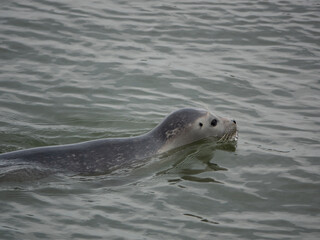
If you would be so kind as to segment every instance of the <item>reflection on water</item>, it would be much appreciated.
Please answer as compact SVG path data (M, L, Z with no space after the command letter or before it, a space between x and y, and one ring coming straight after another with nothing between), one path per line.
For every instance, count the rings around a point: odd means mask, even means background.
M200 107L236 120L241 132L237 147L226 145L212 146L206 143L192 145L152 159L131 169L124 169L108 175L86 176L53 175L47 178L25 182L1 181L0 190L1 221L0 236L5 239L207 239L318 239L320 234L319 221L319 128L320 124L319 63L319 1L196 1L94 1L14 1L2 1L0 15L0 152L42 146L66 144L107 137L128 137L142 134L150 130L170 112L183 107Z
M226 144L216 144L207 140L202 140L200 141L183 147L176 150L173 150L163 155L159 162L166 164L166 169L157 172L156 175L159 176L163 175L170 176L181 176L182 179L197 180L201 181L201 179L193 176L204 172L228 170L211 161L215 161L214 153L216 149L222 149L225 151L235 152L236 146L234 143ZM168 162L170 165L168 168Z

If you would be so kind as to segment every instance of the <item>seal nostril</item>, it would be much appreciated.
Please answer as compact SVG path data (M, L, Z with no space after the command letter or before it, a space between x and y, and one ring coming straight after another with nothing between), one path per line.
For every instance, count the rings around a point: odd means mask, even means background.
M236 123L236 121L234 120L232 120L235 125Z

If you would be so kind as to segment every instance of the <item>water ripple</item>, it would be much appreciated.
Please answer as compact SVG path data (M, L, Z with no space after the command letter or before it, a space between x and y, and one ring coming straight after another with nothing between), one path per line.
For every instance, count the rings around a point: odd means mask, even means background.
M142 134L153 128L170 112L182 107L200 107L211 110L220 115L235 118L240 130L237 150L213 148L205 144L188 147L168 156L154 159L135 169L128 169L106 176L74 177L58 175L48 179L25 183L2 183L0 198L2 216L0 234L7 239L34 238L45 239L68 238L86 239L103 238L157 239L161 238L180 239L223 239L316 238L319 234L318 220L319 148L320 105L319 82L319 12L320 6L317 1L197 1L93 1L15 1L3 1L0 11L0 152L39 146L70 143L105 137L122 137Z

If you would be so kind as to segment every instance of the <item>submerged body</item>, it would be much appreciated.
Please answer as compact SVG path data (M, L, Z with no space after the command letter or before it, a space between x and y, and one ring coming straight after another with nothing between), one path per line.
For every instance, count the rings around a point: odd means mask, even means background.
M95 174L109 172L126 164L130 161L137 159L142 159L153 155L156 151L156 149L152 148L145 149L144 142L148 141L148 137L140 136L139 137L127 138L95 140L81 143L56 146L41 147L7 153L0 155L0 160L14 160L17 162L25 164L32 163L36 163L41 164L38 166L57 170L65 170L71 172L82 174ZM141 149L141 151L136 151L136 149Z
M136 137L124 138L115 138L95 140L81 143L56 146L42 147L0 154L0 162L9 162L28 164L28 163L37 164L41 167L57 170L63 170L81 174L96 174L110 172L123 166L131 165L130 163L156 155L170 150L202 139L211 137L215 139L224 141L237 140L237 129L235 120L230 120L216 116L204 110L186 108L174 112L169 115L157 126L148 133Z

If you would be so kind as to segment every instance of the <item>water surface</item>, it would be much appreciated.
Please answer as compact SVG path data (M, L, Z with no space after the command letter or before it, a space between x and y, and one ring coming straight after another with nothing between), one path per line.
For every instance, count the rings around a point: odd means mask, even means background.
M0 182L0 239L257 239L320 239L319 187L320 123L320 26L318 1L176 1L24 1L3 1L0 11L0 152L50 145L66 144L107 137L126 137L142 134L154 127L170 112L182 107L202 107L223 116L235 118L240 129L239 141L236 149L214 147L207 143L191 145L164 156L151 159L148 163L133 169L125 169L103 176L73 176L57 175L34 181Z

